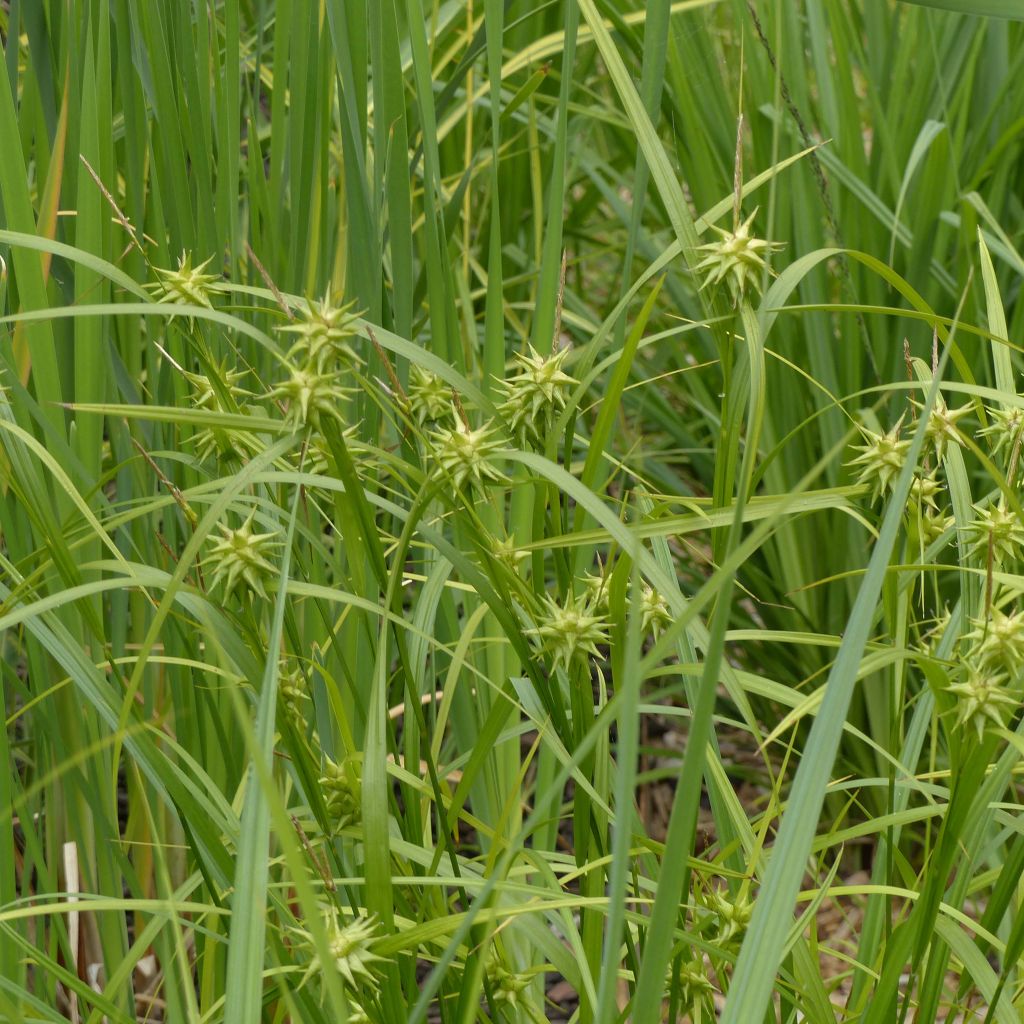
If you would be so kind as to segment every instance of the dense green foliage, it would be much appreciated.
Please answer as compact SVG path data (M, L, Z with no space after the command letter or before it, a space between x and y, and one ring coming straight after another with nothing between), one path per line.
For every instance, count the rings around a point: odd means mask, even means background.
M955 13L1017 14L1017 0L792 0L433 0L13 0L0 6L7 72L0 75L0 381L0 628L5 716L0 779L0 1019L14 1021L324 1022L521 1021L580 1021L760 1021L1020 1020L1024 1008L1021 790L1024 678L1021 339L1024 335L1024 23Z

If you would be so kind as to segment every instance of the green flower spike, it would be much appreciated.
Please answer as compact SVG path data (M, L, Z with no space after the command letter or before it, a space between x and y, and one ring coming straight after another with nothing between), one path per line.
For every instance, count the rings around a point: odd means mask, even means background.
M240 588L247 589L266 599L265 581L277 575L278 569L266 558L273 550L281 545L276 532L258 534L253 532L254 510L238 530L221 526L222 538L212 540L212 547L206 562L213 567L209 590L213 591L223 583L225 597Z
M972 621L973 630L965 635L974 645L973 656L979 665L992 669L1004 668L1015 674L1024 663L1024 612L1014 611L1008 613L993 607L987 621Z
M328 814L337 831L361 821L362 802L361 769L359 763L348 757L338 764L325 756L326 763L323 776L318 780L323 792Z
M538 638L541 650L550 656L554 670L561 664L567 669L574 658L579 654L599 656L597 645L609 642L605 627L605 618L585 603L579 604L570 596L565 606L550 596L546 596L544 609L537 626L527 631Z
M963 728L974 725L980 742L987 727L1003 728L1008 717L1019 705L1019 700L1005 690L1006 677L1003 673L992 674L975 666L969 666L963 681L948 687L948 692L958 697L956 725Z
M760 290L760 278L766 266L764 257L779 248L779 244L754 237L750 232L757 209L733 232L712 225L712 230L718 234L721 240L699 246L698 251L708 253L695 269L698 273L707 272L702 288L719 285L723 280L727 281L733 296L739 298L746 291L748 282L755 292Z
M359 365L361 360L349 343L350 339L356 336L359 314L352 312L354 301L336 308L326 294L322 301L308 301L308 309L299 308L297 321L278 328L281 332L296 335L296 339L288 353L288 358L297 365L303 365L321 374L343 365L351 368Z
M410 369L407 393L410 413L420 425L430 422L443 420L452 414L452 387L440 377L432 372L417 365L413 364Z
M643 583L641 593L641 631L650 631L656 634L671 623L673 619L668 603L663 596L648 584Z
M340 372L334 371L321 373L311 368L293 368L289 379L273 389L266 397L285 403L287 408L287 421L297 431L309 425L316 426L322 416L340 416L340 409L350 390L340 386Z
M497 955L492 955L487 964L486 971L492 994L496 1003L502 1003L511 1008L519 1005L521 994L528 985L530 980L530 976L511 971L506 968Z
M562 369L569 352L569 348L562 348L548 356L542 356L530 345L528 354L516 353L514 357L519 372L507 381L499 384L506 397L499 409L506 419L512 432L516 434L524 432L533 439L541 439L557 414L563 409L572 390L579 383Z
M1004 451L1009 455L1024 433L1024 409L1017 407L987 408L990 424L979 432L980 436L992 438L992 446L989 454L993 457Z
M1019 556L1024 546L1024 529L1016 513L1006 507L1004 499L1000 498L999 502L984 508L974 505L978 518L966 528L972 551L986 557L991 549L995 563L1002 564Z
M432 431L430 437L433 443L433 453L442 470L452 478L456 488L462 488L467 482L481 486L488 482L505 483L508 479L504 474L492 465L490 460L499 455L503 447L502 442L495 437L496 432L490 422L475 430L467 426L459 416L454 415L455 428Z
M870 484L872 501L880 498L890 489L902 468L912 441L899 438L902 424L902 418L887 432L881 434L862 428L866 444L854 446L854 450L860 452L848 465L861 467L857 484Z
M297 665L290 669L283 661L279 674L279 684L278 695L285 714L299 732L304 732L311 700L305 677L301 667Z
M670 964L670 984L674 982L678 992L683 1012L691 1012L713 994L714 988L708 976L708 969L702 957L696 957L690 961L681 961L673 976Z
M375 917L356 917L347 923L340 922L336 908L332 907L324 914L324 925L327 933L330 958L327 964L323 963L311 933L301 929L297 930L300 940L310 951L310 960L301 984L305 984L315 974L332 967L340 974L347 987L352 991L375 991L379 986L377 965L386 959L374 953L372 947L378 929Z
M204 269L213 261L213 255L196 267L192 266L192 253L182 253L176 270L156 269L159 280L147 286L159 302L179 303L189 305L211 308L210 293L210 285L220 280L219 275L203 273Z

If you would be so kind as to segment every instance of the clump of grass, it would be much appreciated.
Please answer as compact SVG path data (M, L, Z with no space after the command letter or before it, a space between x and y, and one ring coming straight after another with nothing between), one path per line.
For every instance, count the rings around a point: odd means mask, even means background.
M0 826L0 1018L18 1020L374 1022L756 1020L1020 1019L1019 783L1024 513L1021 503L1019 124L1023 27L915 5L594 4L250 4L45 2L0 9L8 72L0 81L0 246L0 619L6 720ZM827 930L826 904L848 915L851 945ZM967 12L1017 15L1007 2Z

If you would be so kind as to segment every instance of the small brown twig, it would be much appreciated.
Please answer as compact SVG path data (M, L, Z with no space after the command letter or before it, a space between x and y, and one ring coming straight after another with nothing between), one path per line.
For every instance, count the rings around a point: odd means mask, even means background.
M467 431L471 429L471 425L469 419L458 392L453 386L451 389L453 403L460 418Z
M408 406L408 399L403 387L386 352L379 343L371 326L367 325L367 334L386 370L392 387L404 406Z
M278 304L289 320L293 321L295 317L283 294L279 289L251 247L247 240L245 246L247 254L267 286L274 296Z
M330 875L324 862L317 854L297 817L292 814L291 821L297 834L310 859L320 875L327 890L333 893L336 892L336 884Z
M135 229L118 205L114 198L84 155L80 154L80 159L102 194L113 210L117 220L126 231L131 241L131 246L137 249L145 259L145 253L137 237Z
M552 341L552 353L558 352L561 333L563 307L567 266L567 250L563 250L560 271L559 287L556 299L554 331Z
M198 526L198 516L191 508L180 490L163 472L151 456L136 438L130 437L132 443L152 469L159 479L168 490L185 515L193 531Z

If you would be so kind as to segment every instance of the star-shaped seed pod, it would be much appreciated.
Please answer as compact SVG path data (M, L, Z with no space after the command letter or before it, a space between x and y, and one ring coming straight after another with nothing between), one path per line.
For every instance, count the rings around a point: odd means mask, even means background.
M322 417L333 416L339 418L345 398L352 392L340 384L341 374L337 371L320 372L312 368L292 368L289 379L277 385L266 397L285 403L287 421L294 429L301 430L308 426L316 427Z
M857 483L870 485L872 500L876 500L890 490L905 462L912 441L900 437L902 418L887 432L877 433L862 427L865 444L853 447L859 454L847 465L861 467Z
M213 568L209 589L213 591L222 586L226 597L240 589L253 592L266 599L265 581L277 576L278 569L266 557L281 545L278 532L255 533L253 529L254 510L240 528L234 529L224 526L219 527L223 537L211 539L211 549L205 563Z
M295 335L295 340L288 353L288 359L296 365L302 365L320 374L343 366L354 368L362 362L349 342L357 335L359 314L352 312L355 301L336 307L328 294L320 301L308 301L307 308L298 308L296 321L278 328L280 332Z
M295 929L301 944L309 950L310 959L301 984L305 985L314 975L332 969L338 972L347 988L353 992L375 992L379 986L379 965L387 960L373 952L373 944L377 937L378 927L375 917L353 917L349 922L342 922L335 907L331 906L324 912L324 925L327 932L329 959L324 962L310 932L303 929Z
M963 437L958 425L960 420L971 413L974 408L969 403L951 410L940 394L928 414L928 418L925 427L925 437L933 446L937 459L941 462L949 444L962 445ZM912 401L912 405L920 411L924 408L923 403Z
M599 655L598 644L607 644L606 617L584 603L579 603L570 595L564 605L551 596L545 596L544 605L536 626L526 631L538 639L541 650L551 658L553 671L561 664L567 669L576 656Z
M529 985L530 975L516 972L507 968L496 953L492 953L486 964L486 972L492 995L495 1002L511 1007L519 1006L523 990Z
M542 356L530 345L528 354L516 353L514 358L518 372L508 380L498 384L506 397L499 408L513 434L523 434L532 440L542 440L556 417L565 407L568 398L578 382L562 370L570 349L562 348L547 356Z
M248 371L233 369L226 356L222 361L211 366L209 374L195 373L185 370L181 371L190 386L192 400L196 408L214 412L237 413L239 404L253 394L238 384L247 376ZM222 427L204 427L196 431L191 440L195 447L199 460L203 461L215 455L222 458L244 460L259 450L259 441L252 435L239 429Z
M765 256L780 248L779 244L752 236L752 226L757 209L732 232L712 225L712 229L720 236L720 240L699 246L698 251L707 254L695 269L697 273L706 272L705 280L701 287L715 286L726 280L734 298L739 299L749 287L755 291L760 291L760 278L766 266Z
M692 1014L698 1003L703 1004L715 991L709 976L709 969L702 956L698 955L690 959L681 961L678 967L673 972L673 964L669 964L669 986L675 985L683 1012Z
M225 409L224 396L237 403L253 394L238 383L248 375L248 370L237 370L230 365L229 357L225 356L220 362L215 362L211 365L209 374L195 373L185 370L180 371L191 386L191 398L196 408L218 411Z
M489 422L474 430L465 423L460 416L454 415L454 428L444 428L430 432L433 455L441 469L452 479L456 488L461 488L468 483L482 486L487 483L504 483L508 481L508 477L492 464L492 460L499 456L503 446L494 427Z
M1000 497L999 501L986 507L973 506L978 517L966 528L971 550L987 559L990 550L995 563L1002 565L1019 557L1024 547L1024 528L1016 512L1006 506L1004 498Z
M159 280L146 286L159 302L177 303L211 308L210 296L211 292L210 286L220 279L219 275L202 273L215 257L210 257L194 268L191 253L183 253L179 260L177 269L171 270L156 268Z
M928 508L934 510L938 510L937 497L943 490L941 482L932 474L915 476L912 482L909 498L909 502L918 509Z
M911 521L911 537L916 532L916 536L925 547L932 544L955 526L955 517L938 509L933 509L926 506L922 509L912 510L913 517Z
M993 458L1004 451L1008 456L1024 435L1024 408L1015 406L990 408L986 410L990 420L989 425L979 431L979 436L992 438L990 454Z
M1002 728L1011 714L1019 705L1019 700L1006 690L1006 676L1002 673L994 673L974 665L968 667L962 681L948 687L948 692L958 698L956 709L957 714L956 725L964 729L971 725L975 728L979 741L983 739L985 730L992 727Z
M609 612L609 589L610 581L603 567L599 567L602 571L595 573L585 572L582 578L584 604L595 612L603 616L607 616Z
M1017 610L1006 612L993 606L986 620L972 620L973 629L965 635L965 639L974 644L971 656L977 663L990 669L1004 668L1014 674L1024 663L1024 612Z
M704 904L717 918L716 942L725 949L737 947L741 942L753 912L753 902L743 894L733 900L727 891L711 887L704 897Z
M656 634L669 625L673 619L669 606L665 598L649 584L643 583L641 589L641 628L644 632L649 631Z
M452 387L434 372L414 364L410 367L407 391L409 410L414 419L421 425L450 418L452 411Z

